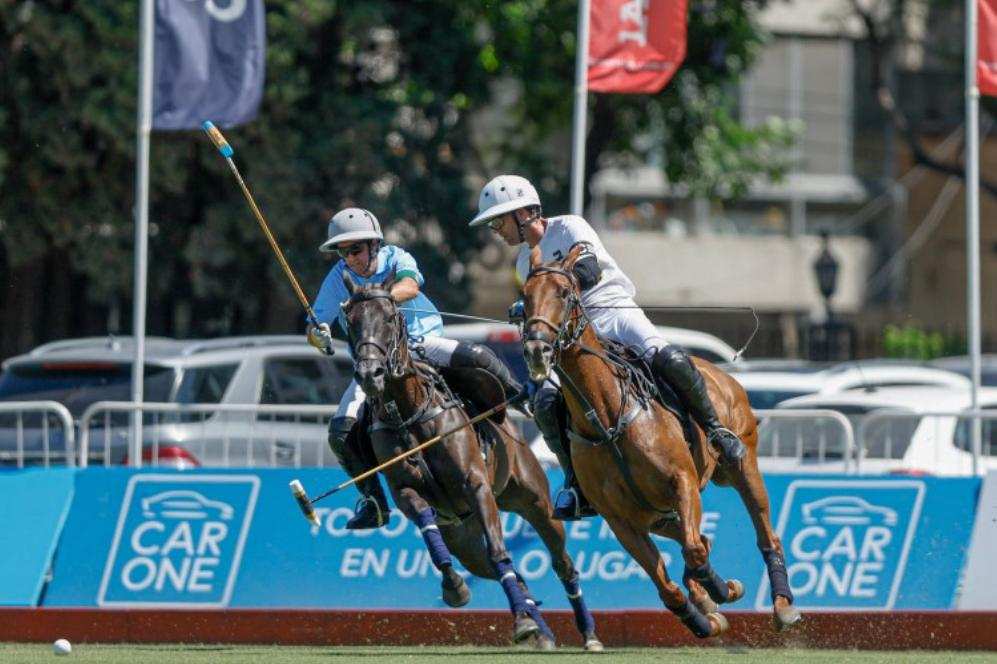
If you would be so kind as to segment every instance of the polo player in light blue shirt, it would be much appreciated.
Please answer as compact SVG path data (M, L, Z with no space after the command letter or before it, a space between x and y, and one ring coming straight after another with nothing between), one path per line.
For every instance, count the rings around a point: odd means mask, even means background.
M395 281L390 286L390 293L404 315L409 336L422 346L426 360L432 365L459 368L481 368L498 378L508 398L518 395L523 389L512 377L507 366L486 346L444 338L441 316L435 306L421 291L424 279L414 258L402 248L385 244L378 219L370 212L359 208L347 208L333 216L328 226L328 238L320 247L321 252L338 254L340 258L323 281L313 307L318 325L308 325L308 342L320 349L332 349L331 325L337 321L343 331L347 332L347 322L340 306L351 297L343 279L345 273L356 284L384 284L393 274ZM366 396L354 377L342 396L337 411L329 425L329 444L344 470L354 478L369 468L362 451L354 447L360 436L350 435L358 420ZM389 521L388 504L378 476L373 476L357 484L362 495L356 509L356 515L347 524L347 529L364 529L382 526Z

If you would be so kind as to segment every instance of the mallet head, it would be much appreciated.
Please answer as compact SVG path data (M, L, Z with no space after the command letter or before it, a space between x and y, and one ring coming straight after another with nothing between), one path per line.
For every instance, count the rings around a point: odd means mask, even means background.
M306 519L317 527L320 523L312 504L307 495L302 485L298 479L294 479L289 484L292 493Z

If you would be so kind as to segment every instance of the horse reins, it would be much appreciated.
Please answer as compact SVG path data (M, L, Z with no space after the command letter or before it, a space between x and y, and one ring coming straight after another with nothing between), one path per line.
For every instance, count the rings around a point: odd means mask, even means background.
M381 400L381 408L387 417L383 419L375 416L371 431L390 429L400 437L414 439L417 447L420 441L410 427L425 424L452 408L459 406L460 402L448 389L444 392L434 385L431 376L426 376L412 363L410 372L418 378L417 382L422 391L422 398L409 418L403 418L395 403ZM388 370L394 378L399 379L408 374L407 367L400 364L402 335L407 333L401 309L395 309L395 328L390 349L373 336L358 341L353 347L355 354L360 347L367 345L372 346L382 354ZM456 504L445 487L435 477L421 453L410 457L425 476L426 485L438 503L448 502L452 505ZM351 297L349 304L380 299L387 300L396 306L393 297L385 290L358 291ZM435 393L441 393L443 403L434 403ZM467 515L452 515L459 521ZM358 360L375 358L362 358L357 355Z
M567 432L570 438L579 442L594 445L605 444L610 448L617 466L638 504L646 510L669 515L674 510L662 510L651 505L637 484L617 442L625 430L647 406L641 399L628 411L626 407L629 400L631 390L627 380L625 361L621 359L614 361L609 352L602 353L583 344L579 345L580 350L596 356L613 369L614 374L620 384L621 402L615 426L604 426L595 408L586 398L575 382L560 365L560 356L563 351L578 343L584 330L590 323L577 294L577 283L573 275L565 270L551 266L540 266L531 271L524 283L539 274L550 273L566 277L572 285L571 293L565 300L565 314L559 326L544 316L532 316L524 322L524 341L537 341L554 349L553 368L560 380L582 407L586 419L599 436L597 440L588 439L569 428ZM541 323L554 331L556 339L552 342L538 332L526 331L532 323ZM568 327L572 321L579 319L583 322L568 333ZM615 369L624 367L624 375L618 374ZM579 315L571 316L577 310Z

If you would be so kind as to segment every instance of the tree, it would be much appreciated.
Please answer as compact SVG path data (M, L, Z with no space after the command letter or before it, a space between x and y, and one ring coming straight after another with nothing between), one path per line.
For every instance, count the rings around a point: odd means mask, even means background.
M482 4L448 0L370 0L359 4L321 0L267 0L267 82L259 120L227 132L242 171L307 292L314 293L328 266L316 252L331 213L348 203L369 207L381 218L390 240L409 246L419 257L431 296L443 307L460 310L471 298L464 266L486 239L488 232L468 232L479 185L498 170L518 170L541 184L551 208L566 202L567 160L558 150L570 125L576 2L565 0L512 0ZM49 338L81 334L128 328L132 266L138 3L0 1L0 267L2 271L0 356ZM149 334L193 336L301 329L304 317L224 164L199 131L153 134L151 153ZM668 176L703 191L736 191L757 172L778 173L781 165L768 152L785 137L770 128L748 129L737 124L727 91L755 54L762 39L747 5L730 0L695 3L690 19L690 55L677 80L654 97L596 96L592 102L595 122L589 138L590 170L607 159L641 158L664 143Z
M668 181L685 184L695 194L733 198L744 193L751 181L759 177L780 178L789 166L785 150L795 137L790 128L777 121L758 127L747 127L737 120L736 84L758 56L766 37L757 22L757 11L768 3L732 0L690 2L686 59L672 81L657 95L590 94L590 130L587 140L586 182L597 169L610 163L644 164L653 156L662 158ZM572 92L577 1L559 0L545 3L508 2L489 5L488 19L496 41L482 50L482 60L494 73L508 75L522 86L522 100L509 111L515 134L500 145L504 167L543 173L560 205L565 205L568 157L566 131L571 126ZM558 135L565 139L558 160L536 150L535 145Z
M947 79L954 83L963 80L964 45L964 1L960 0L848 0L848 10L843 14L842 19L854 18L859 21L869 53L869 90L895 130L904 141L916 163L938 172L965 179L964 164L935 157L924 147L923 102L903 93L897 75L898 70L911 68L904 60L915 60L917 65L914 69L922 68L945 72ZM997 196L997 182L984 176L980 180L981 190ZM990 117L997 108L997 102L987 97L981 97L981 109ZM950 91L958 94L962 86L954 85Z

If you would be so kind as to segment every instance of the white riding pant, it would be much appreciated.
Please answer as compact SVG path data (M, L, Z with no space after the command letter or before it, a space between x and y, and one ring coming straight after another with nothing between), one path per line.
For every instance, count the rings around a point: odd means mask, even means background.
M449 366L454 351L458 345L458 341L438 336L427 336L422 338L421 346L424 350L427 361L434 366ZM342 396L335 417L348 417L357 418L361 407L366 399L366 395L354 377Z
M640 353L651 354L669 343L649 320L641 309L633 309L594 308L586 312L592 325L599 336L636 348Z

